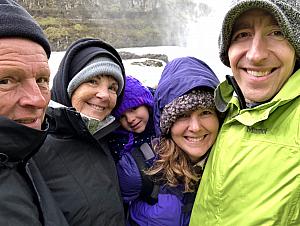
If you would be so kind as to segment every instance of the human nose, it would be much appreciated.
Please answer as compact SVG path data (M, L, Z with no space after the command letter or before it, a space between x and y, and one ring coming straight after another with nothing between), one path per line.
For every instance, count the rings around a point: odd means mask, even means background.
M97 90L96 97L97 97L101 99L105 100L109 99L109 93L108 89L101 87Z
M21 93L20 104L22 106L30 106L36 108L46 108L48 102L43 95L38 85L35 80L36 79L31 79L33 80L28 81L23 84L23 92ZM50 98L50 92L48 89L47 92L49 92L49 100Z
M134 122L135 118L131 113L128 113L126 116L127 122L130 124Z
M189 126L188 129L193 132L196 132L200 130L202 126L201 125L201 121L199 117L195 115L191 115L189 122Z
M255 34L252 40L249 45L250 45L246 55L247 60L251 62L253 64L258 64L260 63L268 57L268 45L263 35L259 34Z

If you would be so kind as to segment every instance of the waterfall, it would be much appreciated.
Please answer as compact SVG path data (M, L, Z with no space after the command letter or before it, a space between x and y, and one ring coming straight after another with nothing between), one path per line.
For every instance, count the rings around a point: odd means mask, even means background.
M193 0L198 3L204 3L208 5L211 9L210 15L200 17L196 20L191 20L188 25L188 34L186 39L187 47L187 51L193 56L197 57L202 60L206 62L213 70L221 81L225 79L225 74L231 74L231 70L227 67L219 60L218 49L218 38L222 23L223 18L230 4L230 0L203 0L201 1Z

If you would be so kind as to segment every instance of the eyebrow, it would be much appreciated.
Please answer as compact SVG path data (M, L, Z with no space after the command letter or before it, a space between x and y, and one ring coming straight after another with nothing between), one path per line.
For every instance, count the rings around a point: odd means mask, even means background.
M237 20L236 24L235 22L232 29L233 32L236 31L243 29L253 28L251 27L253 27L253 23L252 22L254 21L248 22L250 21L241 21ZM268 26L279 26L277 21L273 16L268 13L264 14L267 15L270 19L269 18L269 22Z
M235 23L232 29L232 32L238 31L238 30L250 28L252 27L249 23L243 22L237 22L239 23Z

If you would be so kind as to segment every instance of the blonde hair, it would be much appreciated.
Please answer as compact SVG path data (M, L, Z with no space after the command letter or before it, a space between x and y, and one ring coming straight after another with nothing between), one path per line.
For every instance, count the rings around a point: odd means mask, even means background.
M158 144L153 147L155 151L159 157L154 164L149 170L145 171L146 174L152 176L155 182L162 182L172 187L175 187L180 184L184 184L184 192L192 192L196 190L202 174L202 168L200 171L198 167L194 167L193 164L188 156L184 151L180 149L176 143L169 137L163 136L165 137L161 137Z

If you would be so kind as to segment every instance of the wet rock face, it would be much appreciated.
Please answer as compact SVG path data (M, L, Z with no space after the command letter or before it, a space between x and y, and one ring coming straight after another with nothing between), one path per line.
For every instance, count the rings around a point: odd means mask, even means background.
M142 66L157 67L162 67L163 65L163 64L160 60L146 59L145 61L133 62L130 64L135 65Z
M168 63L168 56L164 54L145 54L139 55L134 53L128 52L127 52L121 51L123 52L119 52L120 55L123 60L134 59L142 59L140 58L154 59L162 61L166 63Z
M168 56L164 54L145 54L139 55L134 53L121 51L123 52L119 52L120 55L123 60L132 60L131 63L131 65L143 66L154 67L163 67L165 63L168 63Z

